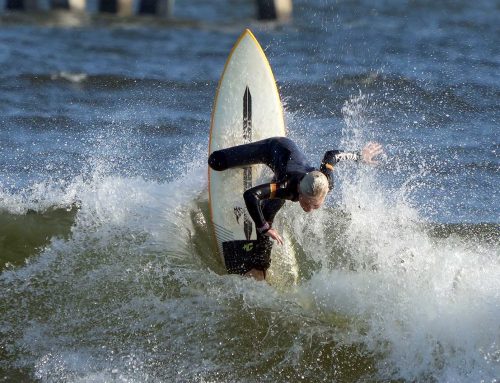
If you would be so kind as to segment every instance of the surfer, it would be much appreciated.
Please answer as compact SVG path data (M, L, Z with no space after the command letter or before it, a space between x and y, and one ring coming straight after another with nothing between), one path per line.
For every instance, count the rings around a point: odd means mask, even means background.
M216 151L209 156L208 163L213 170L222 171L232 168L261 164L265 164L275 173L271 182L255 186L245 191L243 196L248 212L255 224L257 232L257 248L252 257L244 261L244 267L240 267L236 272L247 275L259 280L264 280L267 269L270 265L270 252L272 245L269 238L283 245L283 239L276 229L272 225L276 214L287 200L298 202L305 212L310 212L321 207L329 190L333 190L333 170L336 163L347 160L359 161L369 164L376 164L375 157L383 152L381 144L369 142L361 151L351 152L336 150L330 150L325 153L319 170L310 165L303 153L291 139L284 137L275 137ZM226 258L226 266L232 261Z

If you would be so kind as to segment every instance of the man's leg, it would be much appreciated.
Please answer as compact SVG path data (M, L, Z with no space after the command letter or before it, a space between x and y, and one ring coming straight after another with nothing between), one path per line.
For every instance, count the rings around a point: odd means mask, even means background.
M259 281L265 280L267 270L270 266L271 258L272 242L269 237L265 236L261 234L257 234L257 244L255 247L252 259L250 264L252 268L248 272L243 275L251 277Z
M247 277L249 277L253 278L258 281L264 281L266 276L266 274L264 270L260 270L253 268L255 269L252 269L245 274L243 274Z
M256 164L264 164L269 165L272 154L270 150L270 143L272 139L267 139L247 144L235 146L233 147L215 151L209 156L208 163L211 168L217 171L222 171L231 168L248 166Z
M267 267L260 269L254 268L249 271L244 275L252 277L260 281L265 280L267 268L269 267L271 261L270 256L273 244L272 240L268 237L257 233L257 239L259 243L259 253L263 253L268 254ZM270 200L266 200L262 202L262 208L263 214L267 222L272 226L273 221L276 214L281 208L284 204L286 200L276 199L272 199Z

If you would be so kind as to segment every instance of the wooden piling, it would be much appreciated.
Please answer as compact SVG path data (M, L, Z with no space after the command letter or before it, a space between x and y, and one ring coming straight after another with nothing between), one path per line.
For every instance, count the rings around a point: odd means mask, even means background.
M258 19L263 20L273 20L280 19L285 20L290 18L292 14L293 7L292 0L257 0L257 13Z
M161 17L172 17L174 8L175 0L0 0L0 12L7 10L42 11L48 11L52 9L69 9L74 11L94 13L98 12L113 13L122 16L130 16L138 14L148 14L157 15Z
M14 10L37 11L47 11L51 9L51 4L50 0L5 0L0 3L0 7L3 11L5 9L10 10Z
M158 1L157 6L157 11L156 13L158 16L170 18L173 16L175 1L176 0L156 0Z
M83 12L87 10L87 1L85 0L68 0L69 6L70 9L76 11Z

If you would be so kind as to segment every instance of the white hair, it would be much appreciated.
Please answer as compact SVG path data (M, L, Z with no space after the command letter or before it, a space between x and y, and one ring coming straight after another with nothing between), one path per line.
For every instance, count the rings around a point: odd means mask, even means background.
M306 174L301 181L299 185L299 189L301 193L309 197L322 197L326 195L329 189L329 186L327 178L322 172L318 171L313 171Z

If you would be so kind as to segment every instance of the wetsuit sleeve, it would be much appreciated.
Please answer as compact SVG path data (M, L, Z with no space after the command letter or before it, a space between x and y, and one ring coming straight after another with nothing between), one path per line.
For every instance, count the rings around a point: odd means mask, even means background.
M266 184L259 185L245 191L243 195L247 209L249 213L256 225L257 231L260 233L266 233L270 228L270 226L264 217L261 204L261 201L268 199L287 199L285 185L278 183L268 183ZM277 210L273 213L276 214Z
M329 190L333 190L333 174L334 166L339 162L348 160L355 161L359 161L361 158L361 152L345 152L338 150L331 150L326 152L324 156L320 167L320 171L327 177L329 184Z

